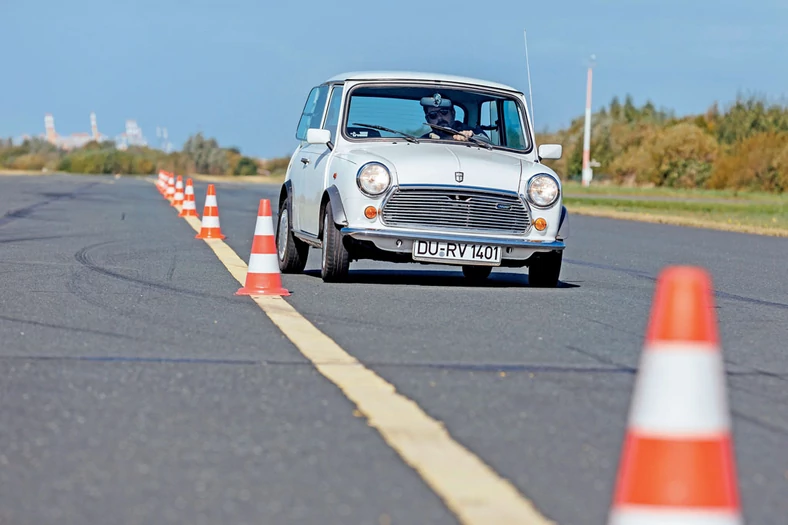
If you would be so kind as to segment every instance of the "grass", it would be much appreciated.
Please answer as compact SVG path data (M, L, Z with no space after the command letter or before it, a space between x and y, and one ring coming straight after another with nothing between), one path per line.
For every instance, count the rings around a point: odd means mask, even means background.
M62 174L62 172L55 170L44 171L42 170L24 170L18 169L0 168L0 175L49 175Z
M773 195L771 200L754 199L744 200L740 197L735 200L693 200L689 197L696 196L695 192L683 191L683 199L675 198L669 199L665 198L645 200L641 199L628 199L619 195L614 197L564 196L564 202L570 212L581 214L692 226L777 236L788 236L788 199Z
M764 192L739 191L730 189L722 190L698 189L681 189L662 187L632 187L601 183L593 183L587 187L583 187L578 181L562 181L563 193L568 196L592 196L596 195L609 196L665 197L679 199L697 199L730 200L734 201L788 203L788 194L779 194Z

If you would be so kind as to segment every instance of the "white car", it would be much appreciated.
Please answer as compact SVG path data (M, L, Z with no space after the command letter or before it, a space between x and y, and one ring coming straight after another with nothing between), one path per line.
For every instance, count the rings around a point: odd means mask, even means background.
M529 267L529 285L554 288L558 282L568 229L568 214L562 203L560 178L540 160L561 158L562 146L550 144L536 146L524 94L509 86L475 79L437 74L390 72L360 72L336 76L310 90L295 136L301 143L292 155L280 194L276 238L281 272L285 273L303 272L310 246L322 249L321 275L324 281L340 281L347 278L350 261L365 259L398 262L458 265L472 282L487 279L493 267Z

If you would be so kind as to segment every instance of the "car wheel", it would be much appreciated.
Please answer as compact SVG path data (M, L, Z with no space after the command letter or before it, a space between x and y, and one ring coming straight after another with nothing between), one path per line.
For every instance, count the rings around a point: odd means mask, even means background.
M488 266L464 265L462 267L462 271L465 277L470 281L474 283L479 283L483 282L488 278L492 271L492 267Z
M547 252L537 253L533 255L529 264L529 285L532 287L550 288L558 285L562 261L562 251L553 251Z
M290 197L281 202L277 224L276 238L277 250L280 271L283 273L302 273L307 263L309 245L295 238L292 231L289 212L291 206L288 206Z
M346 280L349 268L349 254L344 244L340 229L336 225L334 221L332 208L329 202L326 206L323 218L322 252L321 263L321 276L324 282L340 282Z

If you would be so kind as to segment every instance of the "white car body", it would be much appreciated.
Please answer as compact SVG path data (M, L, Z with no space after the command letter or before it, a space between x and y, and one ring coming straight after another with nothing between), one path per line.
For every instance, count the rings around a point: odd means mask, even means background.
M350 260L365 259L462 265L468 276L487 277L490 269L474 267L551 265L545 286L555 286L568 232L568 217L561 198L560 177L540 161L539 152L547 158L561 158L561 145L544 145L536 148L524 94L511 87L477 79L435 74L391 72L362 72L335 76L311 91L299 127L301 141L291 158L280 196L280 219L277 231L280 265L283 272L303 270L302 252L309 246L323 249L323 278L330 281L345 278ZM513 129L517 123L510 108L518 108L527 147L517 151L503 146L493 148L471 142L419 138L418 143L398 137L363 137L368 128L351 127L346 121L347 104L356 87L436 90L462 95L461 90L470 90L470 96L500 96L505 102L488 101L487 107L497 127L503 121ZM379 195L370 195L360 189L359 170L371 162L383 165L390 173L390 186ZM535 175L549 175L558 186L556 201L545 207L536 206L528 197L528 185ZM455 257L463 247L483 251L478 260L447 259L447 249ZM413 246L420 241L439 241L445 244L429 244L428 251L443 250L417 257ZM506 146L508 138L503 127L498 131L490 125L484 131ZM465 104L469 115L474 111L481 123L482 103L475 107ZM339 268L325 268L334 253L339 259ZM311 98L317 100L313 113L305 114ZM325 233L327 214L336 229ZM538 218L547 222L541 231L534 225ZM376 215L369 219L364 213L371 206ZM318 107L323 89L326 93L323 108ZM311 124L304 134L305 119Z

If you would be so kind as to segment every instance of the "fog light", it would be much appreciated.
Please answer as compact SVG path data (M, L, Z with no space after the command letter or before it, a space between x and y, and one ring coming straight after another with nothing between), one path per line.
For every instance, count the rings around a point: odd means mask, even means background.
M546 229L547 225L547 221L543 218L539 217L541 218L537 218L534 222L534 226L538 231L542 231Z
M366 206L364 213L366 218L370 219L374 219L377 215L377 210L376 208L372 206L368 206L367 208Z

